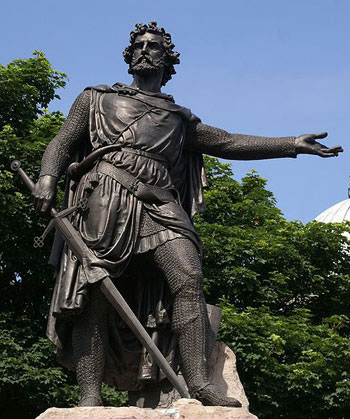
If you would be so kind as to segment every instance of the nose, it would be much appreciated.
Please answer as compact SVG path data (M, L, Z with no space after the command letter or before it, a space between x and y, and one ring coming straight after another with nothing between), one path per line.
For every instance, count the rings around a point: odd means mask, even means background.
M145 54L147 51L148 44L147 46L148 42L146 40L143 45L142 50L141 49L142 54Z

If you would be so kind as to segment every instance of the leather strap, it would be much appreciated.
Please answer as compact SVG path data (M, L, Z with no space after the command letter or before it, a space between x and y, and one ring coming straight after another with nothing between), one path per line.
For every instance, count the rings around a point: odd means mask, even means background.
M140 149L136 149L131 147L122 146L121 149L121 151L125 151L131 154L141 155L142 156L155 160L160 161L166 165L168 168L169 164L167 158L164 157L159 154L145 151Z
M177 202L175 197L177 194L175 189L167 189L145 184L129 173L123 169L118 168L107 162L101 161L97 167L97 171L110 177L117 181L139 199L143 201L154 202Z

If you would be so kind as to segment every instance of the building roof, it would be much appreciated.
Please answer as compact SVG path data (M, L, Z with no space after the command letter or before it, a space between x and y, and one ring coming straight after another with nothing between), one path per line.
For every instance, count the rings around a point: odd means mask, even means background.
M316 221L327 223L341 223L346 221L350 221L350 198L336 204L328 209L324 211L315 218Z

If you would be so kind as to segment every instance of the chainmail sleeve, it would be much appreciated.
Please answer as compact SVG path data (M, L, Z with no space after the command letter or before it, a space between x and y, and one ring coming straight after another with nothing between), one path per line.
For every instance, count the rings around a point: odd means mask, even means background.
M66 168L73 154L80 142L88 133L88 129L90 102L90 90L84 90L77 98L74 102L71 108L68 116L58 133L49 144L45 151L42 159L40 176L49 175L56 177L59 177Z
M223 130L197 122L190 122L187 128L186 137L186 148L192 151L206 154L222 158L236 160L253 160L286 157L297 157L295 146L295 137L266 137L238 134L231 134Z

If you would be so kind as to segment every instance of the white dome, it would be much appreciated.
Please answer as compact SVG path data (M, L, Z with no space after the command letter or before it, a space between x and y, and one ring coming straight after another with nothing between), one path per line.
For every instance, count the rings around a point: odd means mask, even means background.
M350 221L350 198L340 202L335 205L324 211L315 218L316 221L326 223L341 223L346 221Z

